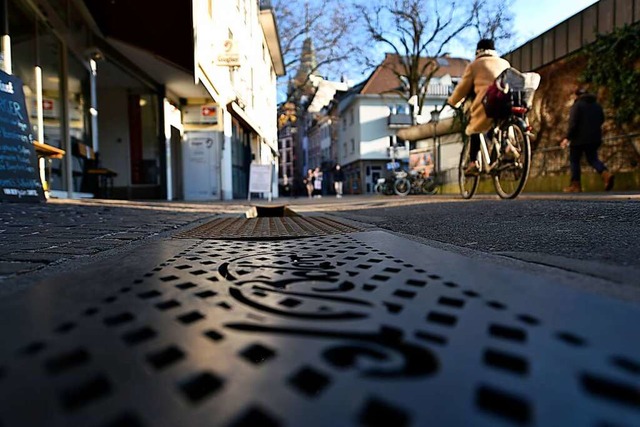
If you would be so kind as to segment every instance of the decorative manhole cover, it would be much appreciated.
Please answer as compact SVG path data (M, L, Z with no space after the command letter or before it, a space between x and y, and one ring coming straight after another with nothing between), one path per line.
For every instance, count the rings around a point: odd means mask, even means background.
M549 284L538 277L475 262L379 231L284 241L166 241L154 252L167 254L153 268L128 271L128 279L86 274L73 281L45 283L1 306L3 344L0 348L0 426L168 426L510 426L514 425L603 426L640 425L640 342L637 335L640 313L638 308ZM148 248L139 248L135 260L151 256ZM113 263L109 271L119 272L122 264Z
M298 216L284 216L286 217L228 218L219 218L190 230L176 234L178 238L214 239L235 240L265 240L286 239L357 232L363 229L323 216L304 217Z

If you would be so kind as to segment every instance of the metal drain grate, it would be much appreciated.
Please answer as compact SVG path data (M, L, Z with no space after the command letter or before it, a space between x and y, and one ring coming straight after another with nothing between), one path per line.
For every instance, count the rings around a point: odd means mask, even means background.
M287 241L199 241L147 271L138 271L126 282L103 276L76 283L44 283L39 294L22 296L20 313L9 318L1 304L3 344L0 350L0 422L2 426L297 426L358 425L383 426L640 425L640 345L635 326L640 322L640 309L543 284L538 278L478 264L379 231ZM143 247L138 256L150 256Z
M177 234L175 237L182 238L241 240L263 240L296 238L356 232L362 229L336 220L321 216L307 217L290 216L290 217L229 218L220 218L188 231Z

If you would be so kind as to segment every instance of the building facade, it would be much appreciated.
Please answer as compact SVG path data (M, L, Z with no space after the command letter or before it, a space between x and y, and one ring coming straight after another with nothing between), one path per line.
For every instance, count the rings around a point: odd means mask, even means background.
M398 139L396 134L398 130L415 124L427 121L431 111L443 105L454 84L462 75L469 61L463 59L446 57L437 58L438 68L428 85L422 111L416 111L397 90L403 86L402 78L394 70L398 61L397 55L387 54L384 60L373 72L367 80L351 88L338 105L338 135L336 148L337 160L343 167L345 174L344 192L348 194L363 194L372 193L377 180L389 173L391 169L407 166L411 149L416 147L407 141Z
M252 162L276 164L276 76L285 74L275 18L268 2L253 0L224 1L210 0L191 0L169 8L162 8L149 0L130 2L107 2L96 0L1 0L8 28L4 29L2 68L22 79L35 140L65 150L64 158L51 160L46 178L51 194L63 197L91 197L96 189L86 177L85 146L98 155L89 159L114 172L112 198L137 198L207 200L240 198L247 195L248 165Z

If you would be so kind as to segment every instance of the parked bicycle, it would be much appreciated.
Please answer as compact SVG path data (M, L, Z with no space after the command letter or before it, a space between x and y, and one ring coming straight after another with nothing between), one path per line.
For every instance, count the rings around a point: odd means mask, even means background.
M531 162L531 128L527 118L527 114L531 107L531 100L540 80L540 76L535 73L520 73L513 69L509 69L496 82L502 85L502 90L510 92L511 105L509 115L495 122L495 128L486 135L480 133L480 150L476 160L479 172L471 174L464 174L470 162L470 141L464 144L459 163L459 183L461 194L464 199L471 199L476 192L482 175L487 175L492 178L496 193L503 199L514 199L523 191L528 178Z
M395 190L396 184L399 180L403 179L407 173L401 170L399 171L393 171L393 173L389 173L386 177L380 178L378 179L376 184L374 187L374 193L382 195L390 195L397 194Z
M413 170L408 173L404 172L404 176L400 177L395 181L394 188L395 193L401 196L405 196L409 194L421 194L434 195L438 190L438 186L434 177L425 175L423 172Z

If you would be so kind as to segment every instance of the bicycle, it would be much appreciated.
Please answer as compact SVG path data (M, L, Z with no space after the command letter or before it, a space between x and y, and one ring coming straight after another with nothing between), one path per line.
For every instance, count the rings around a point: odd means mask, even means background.
M477 156L478 173L470 174L465 173L470 161L470 141L466 141L460 156L459 169L459 183L461 194L464 199L471 199L477 191L481 175L488 175L492 178L496 193L503 199L515 199L523 190L527 181L531 165L531 129L527 117L534 91L538 87L540 76L535 73L520 73L510 68L497 81L501 79L501 83L505 89L511 91L511 102L508 112L503 118L496 120L494 128L488 133L489 137L488 141L484 134L480 134L480 149Z
M401 170L399 171L394 171L383 178L379 178L376 183L374 187L374 193L381 195L389 195L398 194L396 190L396 186L398 182L406 177L406 173Z
M405 196L409 194L421 194L434 195L438 190L438 186L436 180L430 176L425 176L425 174L417 171L412 170L405 176L398 178L394 184L394 189L395 193L401 196Z

